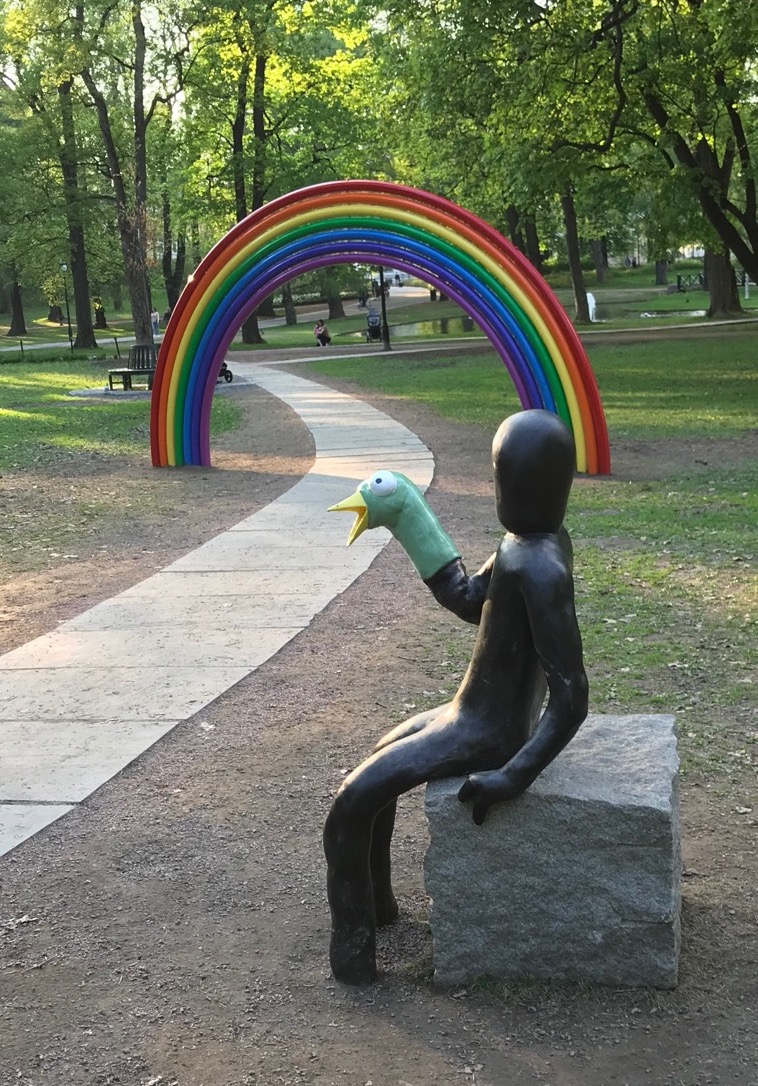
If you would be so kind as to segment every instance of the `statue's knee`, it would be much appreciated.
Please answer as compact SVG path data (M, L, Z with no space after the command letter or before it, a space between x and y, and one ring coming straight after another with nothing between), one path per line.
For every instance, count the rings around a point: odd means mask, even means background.
M363 786L360 780L354 780L342 787L335 797L327 821L327 827L340 827L344 832L359 833L366 828L370 829L379 806L374 795L369 788Z
M337 824L348 824L356 818L359 808L359 798L358 789L353 786L348 786L340 789L334 799L330 813L329 819Z

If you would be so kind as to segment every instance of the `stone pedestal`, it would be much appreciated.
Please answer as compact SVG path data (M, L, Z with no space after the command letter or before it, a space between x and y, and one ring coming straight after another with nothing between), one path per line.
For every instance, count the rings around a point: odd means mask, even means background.
M610 985L670 987L676 986L680 937L680 838L677 781L678 761L673 717L660 715L590 716L569 745L520 799L492 807L483 826L474 825L469 808L456 799L462 779L448 779L427 785L426 810L431 838L425 861L426 888L430 898L436 981L444 983L468 983L479 977L587 981Z

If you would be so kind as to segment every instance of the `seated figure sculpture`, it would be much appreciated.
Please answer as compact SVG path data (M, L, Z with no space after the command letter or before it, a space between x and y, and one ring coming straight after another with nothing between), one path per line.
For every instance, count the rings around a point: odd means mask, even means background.
M359 513L348 543L364 528L385 524L401 542L437 601L461 618L479 627L469 667L452 701L411 718L383 736L371 755L343 781L325 824L324 845L328 868L327 887L332 920L330 963L336 980L362 985L376 978L376 927L393 923L399 913L390 880L390 847L398 795L433 779L466 774L458 799L471 804L474 823L482 824L491 805L520 796L572 738L587 715L588 691L574 601L571 542L563 521L574 472L575 452L572 433L554 413L530 409L506 418L494 437L492 453L497 515L506 533L496 552L475 575L468 576L458 553L417 490L414 501L422 507L417 541L408 525L401 527L399 490L415 487L399 473L378 472L349 499L334 507ZM395 512L382 519L382 501Z

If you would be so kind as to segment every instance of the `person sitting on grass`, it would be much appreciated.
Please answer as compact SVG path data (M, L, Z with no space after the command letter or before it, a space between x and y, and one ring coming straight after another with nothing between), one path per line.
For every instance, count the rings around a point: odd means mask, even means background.
M318 320L314 328L314 335L319 346L326 346L332 341L328 329L323 320Z

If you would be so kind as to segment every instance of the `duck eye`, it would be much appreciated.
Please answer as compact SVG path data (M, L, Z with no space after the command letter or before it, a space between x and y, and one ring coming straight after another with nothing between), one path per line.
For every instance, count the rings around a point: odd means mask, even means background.
M386 496L394 492L397 487L397 480L391 472L387 471L382 471L371 477L368 481L371 492L376 496Z

